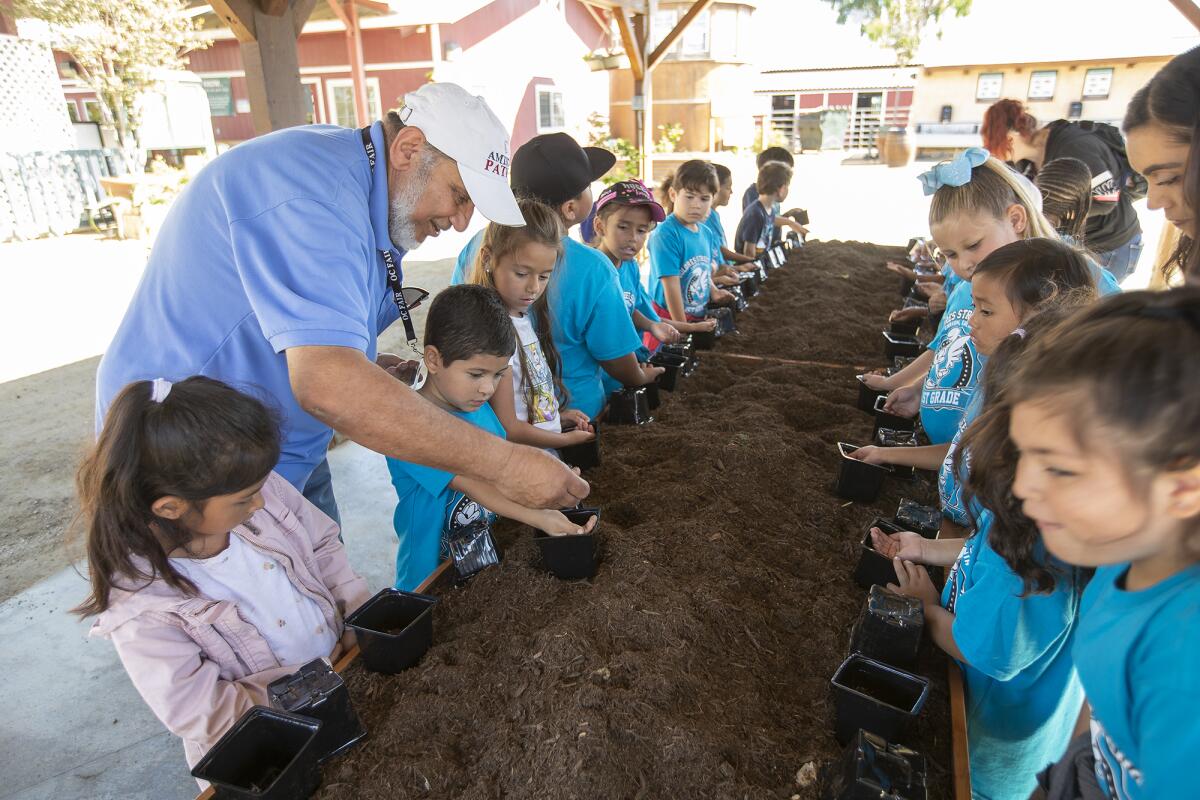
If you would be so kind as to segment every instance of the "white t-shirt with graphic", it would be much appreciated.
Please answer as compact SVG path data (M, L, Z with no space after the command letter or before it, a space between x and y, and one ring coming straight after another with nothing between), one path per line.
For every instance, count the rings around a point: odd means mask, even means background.
M524 383L525 379L520 352L515 351L510 360L516 417L544 430L556 433L561 432L561 422L552 373L529 316L524 315L511 317L518 337L518 351L523 351L529 370L533 391L533 409L529 407Z
M303 665L314 659L328 656L333 649L338 637L327 624L326 619L316 601L299 590L288 577L286 571L274 557L251 546L236 534L231 534L228 547L221 553L206 559L170 558L171 565L194 583L202 596L235 604L241 616L255 627L267 642L281 665Z

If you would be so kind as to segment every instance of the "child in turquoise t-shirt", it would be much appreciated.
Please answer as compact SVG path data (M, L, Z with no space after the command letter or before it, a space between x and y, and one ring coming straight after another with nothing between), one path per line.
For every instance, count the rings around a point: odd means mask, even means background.
M1109 297L1073 317L1031 348L1007 391L1012 406L1011 431L1017 459L1013 491L1026 515L1037 523L1048 551L1068 564L1097 569L1083 596L1073 655L1090 708L1091 765L1079 757L1054 765L1051 773L1066 772L1070 781L1089 769L1105 795L1114 800L1152 800L1196 797L1195 769L1200 750L1200 520L1200 405L1193 401L1200 389L1200 288L1189 287L1163 292L1135 292Z
M702 223L710 212L712 199L719 188L715 171L709 162L694 160L685 163L664 184L664 194L669 198L671 215L650 234L649 247L651 264L650 289L657 313L664 319L679 321L697 321L705 319L709 302L724 303L733 302L733 294L713 284L713 246L708 230Z
M487 403L507 370L517 339L507 309L494 289L469 284L450 287L435 297L426 318L423 382L416 391L440 408L502 438L505 431ZM497 513L515 519L553 535L583 532L558 511L523 507L509 500L484 481L388 457L387 464L398 499L393 521L399 544L396 559L396 588L410 591L422 583L448 554L448 537L457 530L481 519L492 521Z

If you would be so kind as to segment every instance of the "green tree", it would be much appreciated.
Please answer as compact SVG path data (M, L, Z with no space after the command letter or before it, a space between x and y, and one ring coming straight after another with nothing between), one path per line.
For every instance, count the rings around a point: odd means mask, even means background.
M187 68L184 57L190 50L207 48L207 41L199 37L200 23L196 17L187 16L187 0L15 0L14 9L16 17L37 19L47 23L54 47L70 54L76 64L79 78L94 90L99 101L103 121L115 125L123 149L135 149L138 118L135 101L142 92L155 86L162 71Z
M900 64L911 63L919 47L921 39L930 27L936 25L944 13L953 10L957 16L965 16L970 10L972 0L826 0L838 13L838 23L845 24L848 20L859 23L861 32L871 40L893 50ZM941 32L938 28L935 33L940 37Z

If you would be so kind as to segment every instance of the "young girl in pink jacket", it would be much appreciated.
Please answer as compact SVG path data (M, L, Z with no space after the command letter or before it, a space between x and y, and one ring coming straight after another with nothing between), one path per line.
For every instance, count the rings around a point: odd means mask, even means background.
M335 660L352 644L352 634L344 631L343 619L368 598L367 584L349 567L336 524L271 469L279 458L279 431L274 417L262 403L215 380L194 376L173 385L162 379L128 384L112 405L99 439L79 470L77 481L85 527L92 595L74 611L82 615L99 615L90 633L111 639L136 689L165 726L184 741L187 762L192 766L253 705L268 705L267 684L317 657Z

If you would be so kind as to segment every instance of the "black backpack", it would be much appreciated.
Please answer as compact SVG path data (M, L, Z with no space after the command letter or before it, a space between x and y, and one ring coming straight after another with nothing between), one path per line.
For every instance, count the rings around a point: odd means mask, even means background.
M1133 201L1146 197L1148 189L1148 182L1141 174L1136 172L1129 163L1124 139L1120 131L1113 125L1084 120L1076 123L1081 129L1098 137L1115 156L1121 169L1121 174L1118 178L1118 184L1123 192Z

